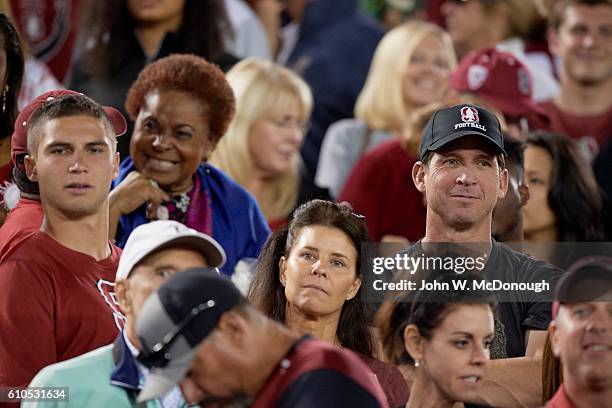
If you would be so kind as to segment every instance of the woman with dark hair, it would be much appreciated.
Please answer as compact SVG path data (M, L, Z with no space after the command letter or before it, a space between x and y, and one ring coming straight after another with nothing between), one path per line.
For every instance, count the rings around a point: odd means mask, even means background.
M361 267L361 244L369 240L364 218L352 212L352 207L346 203L339 204L322 200L312 200L297 209L288 225L271 236L261 253L248 295L249 301L270 317L299 332L310 334L314 337L358 353L376 375L387 395L390 407L406 403L408 390L401 374L396 368L373 357L376 348L374 336L369 325L369 315L367 306L361 299L362 272Z
M255 259L269 234L267 223L253 197L221 171L205 162L227 129L235 111L235 99L231 88L219 68L194 55L173 55L161 59L147 66L132 85L127 96L126 108L135 125L130 144L130 157L122 162L119 175L110 194L110 236L115 237L118 245L123 246L134 228L155 219L172 219L211 236L221 243L227 254L227 262L222 269L225 274L231 275L239 261Z
M153 2L146 4L140 0L93 0L83 2L81 8L84 12L79 31L84 50L75 62L69 88L83 92L102 104L122 107L129 87L144 67L151 62L174 53L189 53L201 56L217 64L226 72L236 62L236 58L226 53L226 46L232 35L231 25L227 16L223 0L168 0ZM119 142L118 148L123 158L127 156L129 145L129 136Z
M24 69L24 57L21 42L17 30L5 14L0 12L0 225L3 224L7 211L4 201L4 189L11 179L12 166L11 161L11 145L10 141L18 111L17 103L22 81Z
M473 285L479 278L469 275L460 275L453 272L434 277L441 285L446 283L453 287L453 281L465 281L463 289L440 291L419 290L397 295L383 303L377 314L377 323L386 359L399 366L408 366L412 368L412 382L410 398L405 407L451 407L456 402L468 402L477 400L490 355L489 349L494 335L494 312L496 301L492 293L484 290L473 290ZM433 281L433 277L421 273L411 278L417 286L421 287L419 280Z
M602 195L598 187L592 171L578 145L573 140L558 134L546 132L535 132L528 135L525 153L525 168L526 182L529 188L530 198L523 208L525 241L530 242L568 242L601 241L604 237L602 217Z

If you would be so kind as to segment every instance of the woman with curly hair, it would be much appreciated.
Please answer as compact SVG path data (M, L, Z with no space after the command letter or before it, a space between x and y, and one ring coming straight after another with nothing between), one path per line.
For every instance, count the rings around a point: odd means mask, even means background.
M143 68L151 62L174 53L189 53L201 56L221 66L224 71L228 69L236 62L236 58L226 53L225 45L233 33L227 16L223 0L168 0L153 2L147 5L140 0L91 0L83 3L81 9L85 11L79 30L84 50L76 59L73 67L69 88L85 93L101 104L119 107L123 106L128 89ZM129 137L125 137L119 143L118 147L123 159L128 155Z
M351 206L347 203L337 203L321 200L312 200L297 209L288 225L270 237L260 255L248 296L249 301L269 317L283 323L294 330L351 350L357 353L376 375L392 407L403 405L408 397L408 389L398 369L374 358L376 344L372 329L369 325L370 315L367 305L361 298L363 273L362 268L362 243L369 241L368 234L363 216L354 214Z
M134 228L153 219L172 219L214 237L226 250L227 260L221 271L230 276L240 259L255 258L270 232L259 207L251 195L221 171L205 162L226 130L235 112L235 101L233 93L222 72L218 67L195 55L172 55L152 63L143 70L129 90L126 102L126 109L135 125L130 144L130 157L123 162L110 195L110 233L122 247Z
M21 42L16 29L5 13L0 13L0 226L4 221L7 209L4 205L3 188L6 183L10 182L12 169L11 160L11 137L18 110L18 97L21 87L24 69L24 57Z

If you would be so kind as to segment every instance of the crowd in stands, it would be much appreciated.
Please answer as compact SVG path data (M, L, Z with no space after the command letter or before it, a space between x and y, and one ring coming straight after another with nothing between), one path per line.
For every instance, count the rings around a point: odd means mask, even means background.
M4 0L0 2L0 407L349 407L612 408L612 108L612 0ZM423 263L389 267L386 261L403 258Z

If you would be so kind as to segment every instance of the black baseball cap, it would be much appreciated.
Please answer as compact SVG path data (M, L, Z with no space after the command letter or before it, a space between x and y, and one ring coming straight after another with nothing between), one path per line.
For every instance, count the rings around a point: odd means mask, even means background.
M605 256L591 256L580 259L570 266L567 271L559 281L555 289L552 310L552 317L556 318L561 304L566 303L576 303L600 301L612 302L612 258Z
M436 111L431 117L422 133L419 157L422 161L428 151L435 151L457 139L466 136L481 136L490 142L500 153L505 154L502 131L500 123L497 117L492 113L481 107L470 104L461 104Z
M247 302L230 279L220 274L213 268L200 267L178 272L165 283L145 301L137 319L136 332L143 348L137 359L151 370L138 397L138 403L158 397L170 390L183 379L190 367L199 345L215 328L221 316L239 304Z

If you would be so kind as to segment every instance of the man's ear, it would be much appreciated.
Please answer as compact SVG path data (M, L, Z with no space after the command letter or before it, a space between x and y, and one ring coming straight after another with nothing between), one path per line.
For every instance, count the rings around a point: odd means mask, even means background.
M30 181L34 182L38 182L37 167L35 160L28 154L27 154L24 159L24 165L26 173L26 175Z
M509 174L508 169L504 169L500 175L500 182L499 186L500 190L497 196L499 199L503 199L505 196L507 192L509 181Z
M417 161L414 165L412 169L412 177L414 184L418 191L424 194L426 189L425 188L425 165L421 161Z
M125 279L120 279L122 280L117 281L115 285L115 294L117 298L120 307L124 315L126 315L131 312L133 308L132 301L129 289L129 280Z
M405 349L412 358L415 361L423 359L424 350L424 339L421 335L419 330L416 325L410 324L405 328L403 333L404 345Z
M248 324L245 317L241 314L234 310L231 310L222 314L216 327L216 331L223 336L225 340L230 342L235 345L241 345L245 340L245 335L248 329Z

